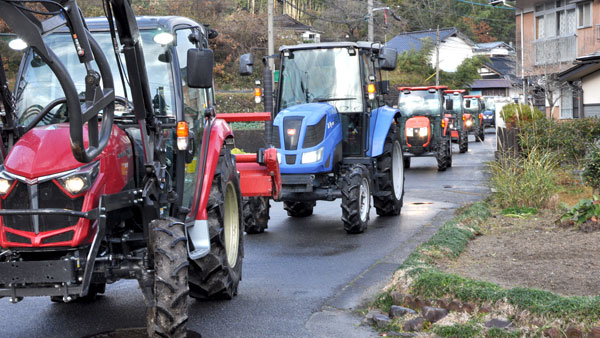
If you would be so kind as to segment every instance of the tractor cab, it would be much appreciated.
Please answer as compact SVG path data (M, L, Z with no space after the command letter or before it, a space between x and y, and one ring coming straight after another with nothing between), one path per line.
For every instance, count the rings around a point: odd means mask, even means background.
M463 102L466 91L462 89L460 90L445 90L445 97L447 101L452 101L452 104L447 104L445 115L453 120L451 127L451 135L453 143L458 143L460 153L465 153L468 149L468 125L472 124L472 120L470 123L470 114L465 113Z
M406 168L410 167L410 158L417 156L435 156L438 161L438 170L444 170L451 165L451 148L449 144L449 126L451 118L445 116L445 110L446 100L443 93L448 89L446 86L431 86L427 87L399 87L399 97L398 106L401 113L401 135L405 151L404 156L404 164Z
M477 95L465 95L463 104L465 110L465 114L467 117L465 125L469 133L474 134L477 142L483 141L484 137L484 130L483 113L485 109L485 104L481 96Z

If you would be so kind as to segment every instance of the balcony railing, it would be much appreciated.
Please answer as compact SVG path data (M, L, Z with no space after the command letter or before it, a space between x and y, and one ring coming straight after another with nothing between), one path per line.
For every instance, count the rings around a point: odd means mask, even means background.
M533 43L535 51L535 65L545 65L574 61L577 56L577 37L575 35L563 37L547 38L536 40Z

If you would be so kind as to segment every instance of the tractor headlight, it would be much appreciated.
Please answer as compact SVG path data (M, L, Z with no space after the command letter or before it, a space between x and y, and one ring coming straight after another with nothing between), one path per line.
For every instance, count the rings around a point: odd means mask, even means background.
M467 127L471 127L473 122L471 121L473 120L468 120L467 119L466 124Z
M9 192L13 182L10 180L4 178L0 178L0 195L4 195L8 193Z
M413 137L414 135L414 133L413 128L407 128L406 131L407 137Z
M87 166L81 168L75 172L64 177L57 179L57 180L61 185L68 193L72 195L76 195L81 193L89 189L93 184L95 180L98 175L99 169L99 162L97 162Z
M310 163L314 163L319 161L322 159L323 151L323 147L322 147L317 150L303 153L302 156L301 160L302 164Z
M426 127L422 127L421 129L420 127L419 134L420 136L424 137L428 136L428 128Z

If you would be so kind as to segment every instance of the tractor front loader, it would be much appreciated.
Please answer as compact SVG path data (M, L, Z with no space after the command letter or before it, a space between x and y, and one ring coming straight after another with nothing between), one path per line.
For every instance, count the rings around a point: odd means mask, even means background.
M48 296L52 301L67 303L83 299L91 300L109 284L122 279L137 279L147 306L147 331L151 337L185 337L188 318L188 295L197 299L230 299L237 294L244 254L241 199L244 194L255 196L278 196L281 188L276 151L269 150L236 159L230 152L234 145L233 130L215 112L213 86L213 54L207 42L218 33L189 19L180 17L135 17L129 0L103 0L106 17L84 20L75 0L14 1L0 0L0 15L21 41L12 46L26 47L14 94L9 89L0 66L1 96L5 112L0 129L2 139L0 177L0 294L16 304L25 297Z

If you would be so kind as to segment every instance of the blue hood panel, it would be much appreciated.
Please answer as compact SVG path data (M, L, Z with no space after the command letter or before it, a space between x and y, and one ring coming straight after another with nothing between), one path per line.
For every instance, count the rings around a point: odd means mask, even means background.
M281 148L278 149L280 159L280 171L284 174L309 174L331 171L333 166L333 158L335 150L342 140L342 129L339 116L335 107L327 103L310 103L296 105L285 109L279 112L273 121L273 125L278 127L279 135L273 137L279 137ZM302 123L300 130L297 150L284 150L285 144L284 136L286 132L283 126L284 119L288 117L302 118ZM317 125L323 118L325 116L325 135L322 141L318 144L309 148L303 148L307 127ZM323 152L320 162L302 164L302 153L309 152L320 150L318 149L323 148ZM287 158L293 158L294 154L296 156L294 164L287 164Z

